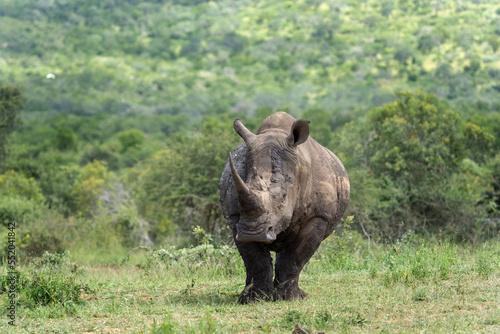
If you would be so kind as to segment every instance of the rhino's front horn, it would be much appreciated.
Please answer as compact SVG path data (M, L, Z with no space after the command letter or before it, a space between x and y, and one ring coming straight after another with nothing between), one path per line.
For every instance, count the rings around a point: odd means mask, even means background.
M263 209L260 202L258 198L248 187L238 174L231 155L230 153L229 159L232 176L238 195L238 200L242 213L247 216L258 216L263 213Z

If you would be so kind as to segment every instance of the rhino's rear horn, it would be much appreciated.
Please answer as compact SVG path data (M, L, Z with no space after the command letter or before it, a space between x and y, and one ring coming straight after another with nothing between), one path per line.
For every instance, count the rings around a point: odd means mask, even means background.
M229 159L232 176L238 195L238 200L242 213L247 216L258 216L263 213L263 209L261 204L258 198L248 187L238 174L231 155L230 153Z
M244 126L243 121L240 119L236 119L233 124L234 129L238 134L241 138L243 138L246 144L249 145L255 140L256 135L254 134Z

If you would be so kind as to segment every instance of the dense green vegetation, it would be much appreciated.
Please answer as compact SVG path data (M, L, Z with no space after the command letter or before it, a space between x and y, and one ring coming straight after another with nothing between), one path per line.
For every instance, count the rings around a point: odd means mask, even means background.
M500 157L496 155L500 146L500 24L500 10L495 1L280 1L62 1L2 1L0 8L0 223L18 222L17 245L23 257L40 256L45 251L73 250L78 260L102 262L118 260L131 246L188 243L189 231L198 224L221 242L227 242L227 232L218 203L218 180L229 151L242 140L232 131L232 121L240 116L253 131L268 114L280 110L311 120L311 136L340 156L351 177L352 197L349 210L355 217L353 227L368 237L388 243L411 230L426 234L443 233L456 239L478 242L499 236ZM6 232L2 231L1 247L6 246ZM88 248L101 251L79 253ZM107 251L117 255L108 258Z
M221 1L65 1L3 0L0 12L0 49L2 53L0 68L3 81L20 84L28 94L27 110L89 115L98 113L155 114L180 114L199 117L210 110L252 113L260 106L287 107L296 114L313 107L352 116L372 106L391 101L396 90L411 90L418 88L448 99L471 113L470 105L485 112L497 110L500 73L499 55L500 35L498 4L495 0L467 1L398 0L373 1L322 1L318 0L286 1L225 0Z
M91 116L85 124L76 116L55 116L51 125L29 121L11 137L9 154L0 177L0 217L3 225L14 221L18 223L18 248L23 256L39 256L45 251L58 252L66 250L100 249L116 254L110 257L101 251L82 254L86 261L114 261L129 248L138 245L162 245L174 242L172 238L181 237L198 224L223 243L227 242L227 232L218 201L218 181L228 153L241 141L232 129L230 115L208 116L195 130L175 132L167 136L157 134L148 136L139 125L140 117L134 118L136 127L122 125L132 120L112 117L95 119ZM312 125L312 135L339 154L350 174L352 191L349 213L355 216L355 227L368 237L383 241L395 240L410 230L428 234L443 233L456 239L478 242L497 237L499 224L498 199L500 172L500 158L494 151L494 137L483 128L466 121L450 108L446 102L426 93L399 92L395 102L371 109L363 119L349 123L332 133L327 122L332 118L326 111L308 111L304 114L318 124L317 135ZM93 142L81 143L82 129L95 124ZM263 116L269 113L270 109L260 109L258 118L248 118L248 126L255 130ZM45 141L36 140L32 133L45 133ZM145 123L153 122L155 117L142 117ZM161 127L161 118L151 126ZM6 248L6 229L2 241ZM109 125L112 131L104 130Z
M500 226L500 7L495 0L455 1L448 0L284 1L190 1L0 0L0 250L9 247L7 223L17 222L15 245L22 265L18 274L19 313L27 331L67 331L65 316L82 331L104 330L105 326L127 330L163 332L290 332L296 322L313 329L340 332L419 331L431 328L444 332L477 330L487 332L498 330L498 242ZM241 309L235 305L244 273L240 258L232 247L218 201L218 182L229 152L242 141L232 129L232 121L239 116L253 132L267 115L280 110L311 121L311 136L339 155L350 176L352 196L348 210L352 231L345 225L324 244L303 275L303 283L310 294L308 301L247 306L250 315L241 321ZM111 269L99 265L118 265L137 245L147 249L146 255L131 253L131 264ZM0 298L7 303L5 263L1 255ZM447 323L432 317L436 311L449 317Z
M451 232L470 240L488 236L496 236L497 224L491 224L490 218L496 217L496 199L485 195L488 188L498 186L498 175L491 166L498 164L499 156L493 157L492 150L493 137L478 126L464 120L434 96L422 93L398 92L396 101L371 110L363 124L348 124L342 132L338 147L352 173L351 179L354 189L363 189L361 194L353 193L352 209L361 224L365 221L368 231L375 232L378 228L399 236L405 231L412 230L434 232L440 229Z

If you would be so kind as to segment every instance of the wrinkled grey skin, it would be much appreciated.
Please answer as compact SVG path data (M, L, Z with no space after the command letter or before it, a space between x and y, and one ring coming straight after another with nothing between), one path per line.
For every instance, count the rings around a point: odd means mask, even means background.
M235 131L245 140L231 154L225 166L220 182L220 198L224 215L233 233L238 250L243 259L247 271L246 286L240 296L240 303L252 302L258 299L291 300L295 298L304 298L307 294L299 288L298 283L300 272L324 239L332 233L347 207L350 193L349 179L344 167L336 155L319 144L309 136L309 121L297 120L282 111L265 118L256 135L248 130L240 119L235 120L234 125ZM276 252L275 276L273 281L273 265L270 251Z

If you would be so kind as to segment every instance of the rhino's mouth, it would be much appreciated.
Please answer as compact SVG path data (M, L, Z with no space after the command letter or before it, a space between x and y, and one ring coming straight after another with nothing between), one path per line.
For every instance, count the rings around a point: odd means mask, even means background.
M243 228L239 225L237 225L237 231L236 240L240 242L246 243L253 242L259 242L269 244L276 240L276 235L273 226L264 226L264 228L257 231L248 230Z

